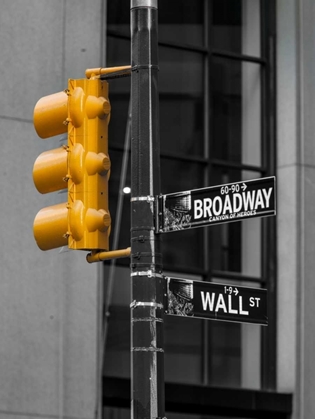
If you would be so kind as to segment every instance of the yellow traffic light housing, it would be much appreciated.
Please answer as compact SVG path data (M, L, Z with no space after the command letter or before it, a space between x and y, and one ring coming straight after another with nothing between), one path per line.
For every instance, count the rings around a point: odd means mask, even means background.
M67 245L72 249L85 250L109 250L109 238L111 221L108 205L108 183L110 172L110 160L108 156L108 125L110 118L110 104L108 98L108 83L100 78L69 80L67 90L40 99L34 108L34 126L39 136L45 138L68 132L68 145L42 153L36 160L33 170L33 177L36 188L42 193L47 193L64 189L68 189L68 202L48 207L39 211L34 222L34 235L39 248L47 250Z

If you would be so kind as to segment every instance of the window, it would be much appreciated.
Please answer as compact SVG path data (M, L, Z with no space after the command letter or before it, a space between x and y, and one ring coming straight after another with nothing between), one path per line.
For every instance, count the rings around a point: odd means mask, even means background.
M159 0L159 66L161 169L162 194L274 175L274 119L273 52L272 47L274 0L177 0L172 2ZM162 238L163 264L165 273L175 273L181 277L268 289L269 323L268 328L251 325L165 317L165 381L227 387L260 389L275 388L275 238L274 221L269 218L249 220L166 234ZM129 271L128 262L117 261L112 307L105 352L104 374L110 376L129 377ZM115 203L119 198L118 190L121 164L124 154L128 157L128 147L125 143L130 89L130 79L118 79L110 82L110 97L112 108L110 127L110 151L112 162L110 201L112 217L115 223ZM130 1L117 0L108 4L107 66L121 65L130 63ZM122 218L119 231L119 247L129 246L130 219L128 198L124 197ZM126 186L130 175L127 171Z

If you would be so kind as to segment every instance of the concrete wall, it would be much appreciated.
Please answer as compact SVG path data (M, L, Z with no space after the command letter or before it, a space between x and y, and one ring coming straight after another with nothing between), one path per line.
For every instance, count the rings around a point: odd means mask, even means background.
M294 392L294 411L293 418L315 418L315 365L314 361L315 333L314 303L315 299L315 215L314 211L315 201L315 46L315 4L313 0L277 0L277 89L278 103L277 107L278 179L278 271L278 389Z
M45 150L59 146L58 138L43 140L37 137L33 127L32 118L34 106L39 97L65 89L69 78L84 77L85 68L102 66L103 39L102 41L104 3L100 0L27 0L1 0L0 5L0 231L1 242L0 265L0 418L19 417L79 417L90 418L94 416L97 403L98 349L100 297L98 265L88 265L85 261L85 252L62 252L58 250L43 252L37 248L32 231L33 219L40 208L66 200L66 195L55 193L43 196L36 191L32 179L32 167L37 156Z

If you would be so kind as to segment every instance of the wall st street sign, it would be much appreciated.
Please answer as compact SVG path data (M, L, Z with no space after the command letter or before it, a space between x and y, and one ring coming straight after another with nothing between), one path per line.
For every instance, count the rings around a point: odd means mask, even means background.
M166 296L167 300L166 309L166 314L171 315L237 322L252 323L264 325L268 325L267 309L267 293L266 289L245 287L232 285L167 277L167 289Z
M216 224L236 221L256 217L272 216L276 214L275 176L246 181L243 181L181 192L162 195L159 202L159 224L158 229L160 233L211 225Z

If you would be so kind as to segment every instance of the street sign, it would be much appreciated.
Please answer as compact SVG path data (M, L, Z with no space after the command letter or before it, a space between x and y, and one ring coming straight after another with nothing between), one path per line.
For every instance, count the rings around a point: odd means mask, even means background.
M268 325L267 308L267 289L243 287L233 285L174 278L167 277L167 295L166 314L173 315L235 322L260 324L265 326Z
M187 229L221 223L232 222L255 217L259 217L272 216L276 214L275 176L258 179L238 182L209 187L187 191L162 195L159 202L159 224L158 231L162 233L167 232Z

